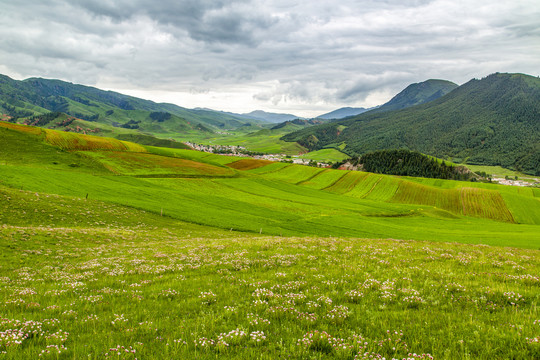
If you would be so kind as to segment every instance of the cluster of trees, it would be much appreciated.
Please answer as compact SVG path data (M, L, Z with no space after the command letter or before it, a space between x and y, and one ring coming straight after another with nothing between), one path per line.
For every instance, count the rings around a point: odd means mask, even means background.
M139 127L139 123L142 121L136 121L132 119L129 120L129 121L119 126L120 127L128 129L138 129Z
M99 114L90 115L86 114L78 113L74 112L71 114L77 118L88 121L93 122L97 122L99 119Z
M36 115L29 118L24 122L26 125L39 126L39 127L44 126L48 124L52 121L59 117L62 114L58 112L52 112L40 115Z
M0 103L0 108L3 109L6 114L12 117L11 122L15 122L17 118L32 116L34 112L20 108L16 107L5 102L1 102L3 103Z
M403 150L385 150L372 152L365 154L358 158L349 160L353 165L359 165L364 171L384 174L406 176L447 179L460 180L470 180L475 177L466 168L453 166L437 160L417 152L401 149Z
M163 122L170 119L171 118L171 114L166 112L151 112L150 114L150 118L155 121L159 122Z

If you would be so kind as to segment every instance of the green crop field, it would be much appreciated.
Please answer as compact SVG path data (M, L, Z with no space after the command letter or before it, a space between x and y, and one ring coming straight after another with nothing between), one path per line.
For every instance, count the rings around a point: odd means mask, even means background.
M336 182L325 188L325 190L330 191L334 193L341 194L347 193L353 191L356 187L357 184L362 183L362 185L368 182L364 182L365 179L374 179L374 185L380 177L370 174L362 172L349 172L337 180Z
M315 151L309 152L300 156L300 158L317 161L322 162L336 162L344 160L350 157L340 151L333 148L329 148L327 149L323 149Z
M299 183L299 184L303 186L317 189L321 189L329 187L337 181L342 177L346 175L346 172L334 171L329 169L316 173L315 176L308 179L304 181Z
M280 170L291 166L291 165L287 163L275 162L262 167L258 167L250 170L248 172L252 174L268 174L280 171ZM250 160L248 161L252 162L255 160ZM260 163L257 160L256 163Z
M305 152L307 150L295 142L285 142L279 138L286 133L282 131L267 130L255 131L249 127L243 130L242 128L223 135L213 133L209 134L198 133L186 134L180 134L168 133L167 136L180 141L187 141L205 144L216 145L240 145L251 151L275 154L279 154L296 155L301 152Z
M432 359L540 359L540 231L540 189L440 180L407 178L228 157L182 149L167 149L0 123L0 338L0 359L219 359Z
M314 177L318 174L324 171L324 169L317 168L313 167L309 167L301 165L291 165L277 171L265 174L265 178L278 180L286 182L299 183L305 182Z

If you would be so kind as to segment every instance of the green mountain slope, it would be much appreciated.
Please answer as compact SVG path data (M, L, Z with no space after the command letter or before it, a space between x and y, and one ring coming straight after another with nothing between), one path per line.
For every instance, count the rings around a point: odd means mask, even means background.
M402 109L417 105L423 104L437 99L445 95L459 86L452 82L445 80L431 79L420 83L415 83L408 86L389 101L381 106L371 110L372 113L376 113Z
M367 111L369 111L370 110L362 107L358 108L348 107L343 107L327 113L319 115L315 118L322 119L340 119L351 116L358 115Z
M282 138L287 141L296 141L309 149L319 149L328 144L343 142L347 144L345 151L357 155L380 149L404 148L443 158L454 158L456 162L464 161L473 164L498 165L516 169L531 174L540 175L540 79L522 74L501 74L497 73L480 80L472 80L442 97L430 102L400 110L381 113L373 112L365 113L351 119L314 127L286 135Z
M262 123L260 120L248 119L210 110L190 110L171 104L163 104L137 98L110 91L105 91L91 87L69 83L62 81L37 78L32 78L21 81L14 80L6 76L0 75L0 112L15 118L22 118L52 112L62 112L77 118L102 124L137 130L143 132L157 134L165 134L173 132L210 132L222 129L234 129L247 123L254 124Z

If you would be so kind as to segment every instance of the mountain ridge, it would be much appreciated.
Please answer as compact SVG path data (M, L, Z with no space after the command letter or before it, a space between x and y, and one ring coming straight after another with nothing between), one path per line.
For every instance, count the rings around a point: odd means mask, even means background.
M337 109L327 113L319 115L316 118L331 120L332 119L341 119L346 117L358 115L365 112L370 110L374 108L365 108L361 107L357 108L351 107L343 107L338 109Z
M141 130L159 133L166 133L170 131L197 131L201 127L211 131L238 127L247 123L254 124L260 124L261 120L247 118L210 110L187 109L174 104L166 103L159 103L111 91L102 90L94 87L67 82L55 79L47 79L34 77L23 80L14 80L3 74L0 78L0 110L11 116L18 117L25 117L43 114L47 112L62 112L84 120L118 126L131 121L138 121ZM164 113L160 115L152 117L151 113Z
M315 150L336 143L346 143L345 151L351 155L360 155L369 151L401 148L418 151L441 158L453 158L456 162L465 161L471 164L486 165L498 165L536 175L540 175L540 86L540 79L525 74L504 74L496 73L479 80L473 79L449 92L445 95L429 102L397 110L382 112L378 109L344 120L316 126L285 135L282 139L286 141L295 141L311 150Z

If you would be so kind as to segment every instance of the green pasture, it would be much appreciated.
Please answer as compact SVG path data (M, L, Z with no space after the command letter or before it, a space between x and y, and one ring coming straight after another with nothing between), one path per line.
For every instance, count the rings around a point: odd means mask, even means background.
M0 359L309 359L540 359L540 236L540 189L429 179L416 179L275 163L244 171L225 166L240 159L188 150L145 147L142 153L115 150L71 151L46 144L42 133L31 128L8 129L0 126L0 247Z
M57 206L71 206L69 214L60 214L71 220L71 227L0 226L0 293L2 318L0 322L0 356L5 359L160 359L164 358L231 359L368 359L372 358L443 359L532 359L540 357L539 291L540 251L534 250L435 242L304 237L255 237L182 223L166 221L162 217L133 209L98 202L40 195L21 193L17 197L9 190L0 192L12 201L37 203L39 209L51 214ZM98 224L92 223L89 217L96 217Z
M126 176L100 176L68 171L37 169L26 167L2 166L0 170L1 185L42 193L47 193L84 198L114 203L164 215L178 220L225 229L277 235L356 236L374 238L394 238L451 241L480 243L538 248L537 228L532 225L517 225L459 216L451 219L445 214L438 216L431 206L395 204L343 196L273 180L250 178L209 179L137 178Z
M283 131L266 130L254 131L250 129L241 129L228 132L228 134L206 134L202 133L185 135L186 134L172 133L166 135L180 141L187 141L210 145L228 145L235 146L237 145L245 147L249 151L266 153L271 154L275 154L296 155L307 150L295 142L286 142L279 139L284 135Z
M325 171L315 173L315 176L308 179L304 181L299 183L299 185L312 188L318 189L322 189L330 187L340 179L347 174L346 172L334 171L329 169L323 170Z
M306 153L300 156L300 158L305 159L312 160L320 162L338 162L346 159L350 157L340 151L333 148L326 148L328 149L323 149Z
M524 174L517 171L512 170L498 166L486 166L482 165L464 164L469 169L474 172L484 172L493 176L502 177L508 176L513 179L516 175L519 178L531 178L531 175Z

